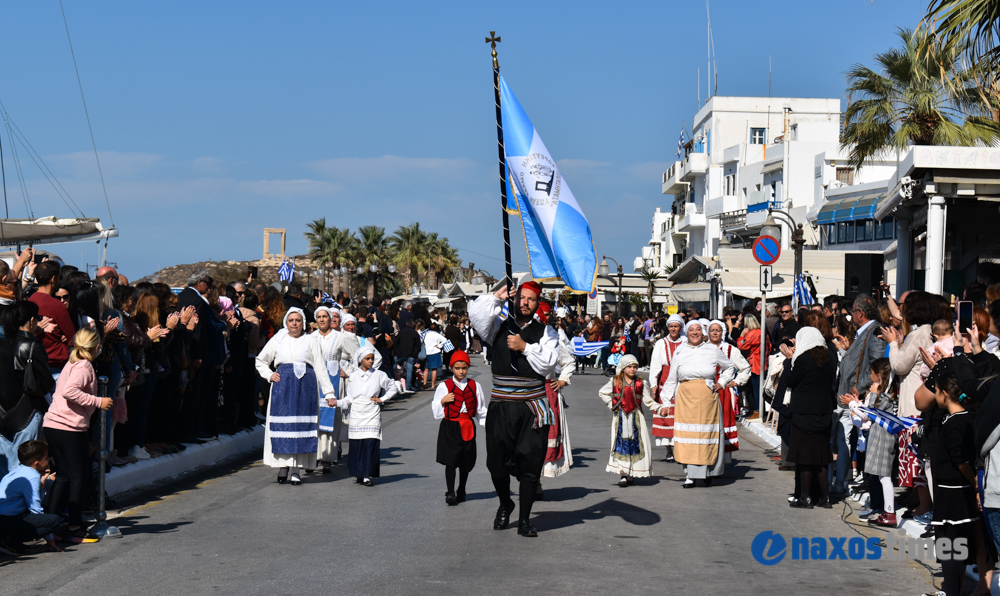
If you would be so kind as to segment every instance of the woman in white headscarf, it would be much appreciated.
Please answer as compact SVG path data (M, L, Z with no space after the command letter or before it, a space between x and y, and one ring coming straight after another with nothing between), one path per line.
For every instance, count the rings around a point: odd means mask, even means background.
M654 412L652 432L656 446L667 446L666 462L674 461L673 448L674 426L674 395L661 393L661 389L669 374L673 357L677 350L684 342L684 319L678 314L671 314L667 321L667 336L657 341L653 348L650 364L649 374L652 395L657 402L665 407L653 411L665 410L665 416Z
M616 367L616 374L600 391L599 396L613 413L612 424L612 441L610 459L605 471L620 475L619 486L625 487L633 483L635 477L649 477L651 473L651 443L643 412L643 406L653 410L661 407L653 400L648 384L637 376L638 362L634 355L627 354L620 359Z
M343 407L349 408L349 435L350 447L348 457L349 472L356 478L357 482L369 487L374 485L373 479L380 476L380 445L382 436L381 411L381 404L391 399L397 392L396 385L383 371L379 370L381 358L378 352L370 343L359 348L353 357L357 368L350 376L345 396L340 402Z
M347 379L354 370L353 356L359 347L357 337L352 333L340 330L341 324L341 312L325 306L319 306L314 313L317 329L312 335L318 341L336 397L344 395ZM342 455L341 442L347 440L347 425L343 416L339 416L333 407L335 403L320 394L320 414L317 458L322 464L324 473L331 473L331 462L337 463Z
M723 475L725 465L724 450L724 429L722 423L721 404L717 394L732 379L735 368L733 364L718 347L705 340L706 329L699 320L691 320L686 327L687 342L675 352L669 375L661 391L667 395L675 395L674 454L677 462L685 464L687 477L683 486L688 489L694 487L696 479L702 479L706 486L711 486L713 476ZM717 379L717 372L720 368L723 372Z
M264 464L279 468L278 482L283 484L287 478L294 485L300 484L300 469L312 470L316 468L318 445L318 410L317 389L336 406L333 389L319 343L315 338L304 333L305 315L302 309L294 307L287 310L284 319L285 333L275 335L265 346L256 359L256 367L260 375L271 382L271 394L268 405L264 450ZM289 469L293 470L289 479Z

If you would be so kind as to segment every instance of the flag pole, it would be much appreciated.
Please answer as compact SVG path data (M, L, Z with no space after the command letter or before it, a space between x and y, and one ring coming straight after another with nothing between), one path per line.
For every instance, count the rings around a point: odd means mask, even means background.
M501 42L501 37L496 35L495 31L491 31L490 36L486 38L486 43L490 43L492 51L493 72L498 148L498 160L504 241L506 271L508 294L508 316L515 316L512 285L513 281L510 238L509 215L507 208L507 193L506 174L505 151L503 135L500 87L500 73L496 49L496 44Z

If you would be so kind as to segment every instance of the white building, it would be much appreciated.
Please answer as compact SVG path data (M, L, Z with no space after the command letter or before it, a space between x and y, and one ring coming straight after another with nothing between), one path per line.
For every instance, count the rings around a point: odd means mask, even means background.
M679 217L670 211L663 212L658 206L652 217L652 229L651 238L648 245L643 247L641 256L634 260L633 267L636 272L645 269L656 270L663 274L669 268L674 268L684 260L684 252L687 242L687 233L676 231L676 223Z
M674 163L662 176L662 193L674 195L672 211L679 217L671 234L687 233L687 241L682 260L695 255L709 257L716 254L723 232L746 244L763 222L768 207L783 208L798 222L805 222L809 210L818 210L815 189L815 155L838 151L840 128L840 98L768 98L715 96L695 114L691 141L686 145L684 158ZM791 234L783 234L786 245Z

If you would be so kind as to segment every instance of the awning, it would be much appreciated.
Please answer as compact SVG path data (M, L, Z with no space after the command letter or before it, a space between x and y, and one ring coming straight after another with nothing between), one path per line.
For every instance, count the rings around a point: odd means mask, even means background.
M722 289L736 296L747 298L759 298L761 293L759 289L759 272L741 271L722 271L721 275ZM775 285L773 291L767 294L768 299L789 296L792 292L792 283L784 281L784 276L778 276L774 278Z
M776 161L768 164L765 164L762 168L761 173L765 174L779 170L783 168L783 161L784 160L780 159Z
M851 221L853 209L858 201L855 197L850 199L847 199L839 203L834 213L833 220L835 223Z
M708 302L711 298L711 284L708 282L697 282L693 283L677 284L671 287L670 291L672 298L678 302Z
M841 201L832 201L825 204L820 210L817 215L816 224L818 225L834 223L834 215Z
M854 206L852 214L852 219L856 220L869 219L874 219L875 214L878 206L878 203L886 198L886 193L875 195L868 195L861 198Z
M714 269L714 263L707 258L698 255L694 255L679 265L667 278L668 281L675 282L693 281L699 277L702 269Z

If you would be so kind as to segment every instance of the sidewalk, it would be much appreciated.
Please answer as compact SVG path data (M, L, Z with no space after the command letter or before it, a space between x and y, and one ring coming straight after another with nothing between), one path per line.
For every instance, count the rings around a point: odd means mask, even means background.
M113 468L105 478L107 495L112 496L147 488L184 476L200 469L220 464L262 449L264 438L264 427L258 426L252 431L244 431L231 436L223 435L216 439L202 444L186 444L187 449L181 453L165 455L120 467Z

